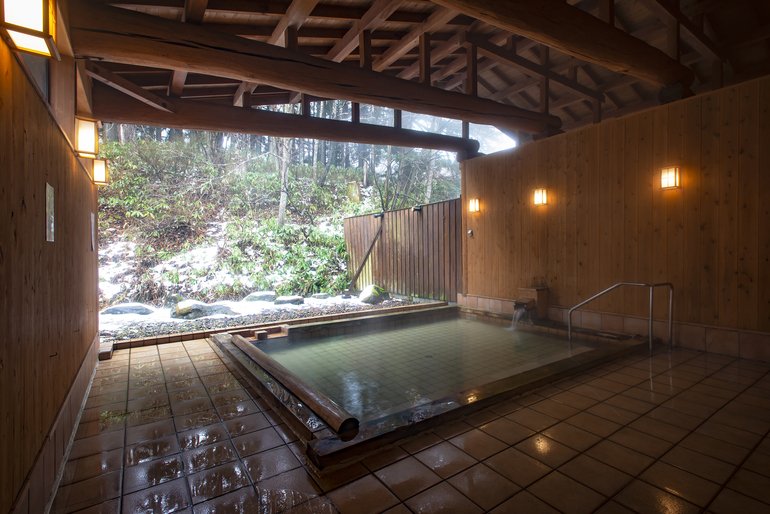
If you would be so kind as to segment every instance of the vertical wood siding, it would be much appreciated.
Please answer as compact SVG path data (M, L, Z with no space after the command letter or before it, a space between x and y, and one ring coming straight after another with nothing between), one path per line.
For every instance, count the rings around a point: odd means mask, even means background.
M371 284L377 284L396 294L448 301L457 301L457 295L461 290L462 272L461 199L447 201L422 206L421 213L408 209L386 212L383 218L374 218L372 214L344 219L345 240L348 252L348 270L350 279L359 266L382 220L383 229L355 285L359 289Z
M675 321L746 330L770 331L770 78L763 78L512 149L463 162L463 198L480 198L481 213L464 213L463 223L475 233L473 237L462 236L468 295L514 300L518 286L548 285L550 304L568 308L619 281L673 282L675 286ZM646 292L622 288L588 306L598 311L643 317L648 305ZM681 166L681 189L661 191L659 173L664 166ZM548 188L547 206L534 206L532 196L535 187ZM666 317L667 293L662 290L656 293L656 316Z

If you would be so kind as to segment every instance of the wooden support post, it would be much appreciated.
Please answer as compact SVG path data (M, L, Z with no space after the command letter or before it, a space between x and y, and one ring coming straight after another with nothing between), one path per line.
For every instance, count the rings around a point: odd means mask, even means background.
M394 128L402 128L402 111L398 109L394 109Z
M471 96L478 96L478 69L477 65L478 59L478 51L477 46L472 44L466 49L467 65L466 70L467 72L465 88L465 93Z
M310 96L303 93L302 98L302 116L306 117L310 117L311 115L311 105Z
M373 61L372 56L371 35L371 31L365 30L360 33L359 40L360 67L364 69L371 70Z
M360 121L360 104L356 102L352 102L351 107L351 121L354 123L359 123Z
M592 104L593 118L593 124L597 124L601 122L602 115L601 106L601 102L597 100L594 100Z
M600 0L600 13L599 18L606 23L614 27L615 21L615 0Z
M420 35L419 50L420 76L420 83L424 84L431 85L431 42L430 34L426 32Z
M252 93L245 90L242 96L242 107L247 108L252 108Z
M681 51L681 27L680 22L674 19L670 19L667 23L667 55L678 62L680 61Z
M469 128L469 122L463 120L462 125L462 138L465 139L470 139Z
M549 85L550 79L546 76L540 78L540 113L548 114L550 109L549 102ZM549 61L549 47L540 44L540 65L545 68L550 68Z

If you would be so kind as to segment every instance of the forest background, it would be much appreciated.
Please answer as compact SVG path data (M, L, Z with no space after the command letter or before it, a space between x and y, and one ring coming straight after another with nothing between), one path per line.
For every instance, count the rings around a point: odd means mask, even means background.
M101 154L110 161L110 184L99 189L100 301L102 308L118 303L133 302L160 305L171 293L202 301L237 300L256 290L273 290L280 294L308 295L320 292L336 295L347 287L347 259L342 222L345 217L410 207L455 198L460 196L460 171L453 154L431 150L183 130L127 125L103 124ZM461 122L403 112L403 128L460 136ZM471 137L481 142L483 153L514 146L512 141L492 127L472 125ZM313 116L350 121L350 102L328 101L313 103ZM393 126L393 110L361 105L361 122ZM265 107L290 113L295 112L297 105Z

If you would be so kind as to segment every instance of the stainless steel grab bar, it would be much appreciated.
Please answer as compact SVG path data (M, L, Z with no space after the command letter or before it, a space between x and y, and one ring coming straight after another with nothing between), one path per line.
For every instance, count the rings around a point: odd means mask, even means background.
M673 345L673 327L672 323L673 315L673 304L674 286L671 282L653 284L622 282L612 286L571 308L568 313L568 335L571 351L572 335L572 315L573 311L601 296L621 286L649 287L649 311L648 332L650 353L652 353L653 337L653 291L655 287L669 286L669 311L668 315L669 335L669 353L672 349Z

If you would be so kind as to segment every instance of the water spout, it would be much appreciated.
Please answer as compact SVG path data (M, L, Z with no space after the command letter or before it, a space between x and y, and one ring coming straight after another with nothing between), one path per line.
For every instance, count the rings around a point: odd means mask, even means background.
M527 310L525 307L515 307L513 316L512 317L512 323L510 327L505 330L513 331L516 330L517 323L519 322L522 317L526 314Z

